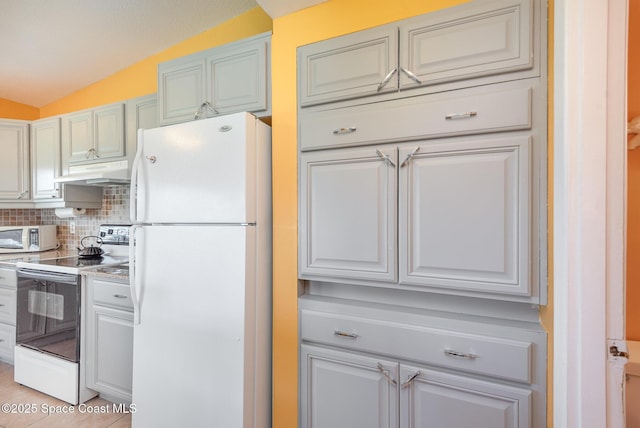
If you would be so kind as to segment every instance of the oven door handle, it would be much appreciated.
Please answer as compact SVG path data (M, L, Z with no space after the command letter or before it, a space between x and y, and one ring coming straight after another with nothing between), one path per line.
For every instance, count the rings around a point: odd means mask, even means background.
M137 239L136 232L141 231L141 227L137 225L132 225L130 231L129 260L129 269L130 291L134 313L134 325L140 325L140 308L137 291L139 282L136 265L137 263L136 257Z
M17 276L22 278L35 279L46 281L57 282L72 284L77 284L78 277L74 274L53 272L29 269L25 268L18 268L17 271Z

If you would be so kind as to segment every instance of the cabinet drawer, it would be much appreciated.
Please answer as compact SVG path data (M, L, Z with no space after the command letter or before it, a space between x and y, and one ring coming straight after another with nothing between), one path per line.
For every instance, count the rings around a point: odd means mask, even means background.
M92 282L93 302L94 304L111 306L125 309L133 311L133 305L131 299L129 284L126 284L109 281L94 279Z
M522 382L531 383L531 364L533 343L529 342L421 326L396 323L386 321L341 315L329 313L301 310L301 340L308 341L401 358L496 377Z
M15 325L16 321L16 290L12 290L8 289L0 288L0 322L5 322L10 324Z
M0 323L0 360L7 362L13 363L14 359L15 337L16 333L15 326L8 325Z
M300 149L305 150L378 143L393 141L401 141L459 135L530 129L532 125L531 104L533 90L531 86L518 83L495 86L490 86L446 93L322 111L303 116L300 121Z
M17 280L16 273L15 269L7 268L0 268L0 286L5 286L13 288L17 288Z

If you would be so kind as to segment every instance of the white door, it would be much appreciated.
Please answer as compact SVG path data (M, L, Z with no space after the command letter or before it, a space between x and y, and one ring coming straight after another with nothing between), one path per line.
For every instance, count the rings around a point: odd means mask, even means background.
M137 208L136 221L146 223L254 223L256 219L256 169L257 155L255 119L247 113L235 114L142 131L132 177L132 188L137 184L137 193L132 191L132 205Z
M133 365L133 400L138 410L133 416L133 426L237 427L248 426L242 421L253 412L253 402L244 402L254 389L254 362L251 358L255 337L251 334L255 321L253 294L245 291L254 289L255 271L247 267L255 265L255 227L233 226L145 226L135 228L135 258L133 264L133 283L138 304L135 314L140 323L134 326Z

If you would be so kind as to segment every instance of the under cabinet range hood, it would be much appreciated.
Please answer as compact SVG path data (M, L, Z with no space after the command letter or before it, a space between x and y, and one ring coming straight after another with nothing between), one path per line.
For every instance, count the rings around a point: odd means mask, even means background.
M121 161L115 161L73 166L69 166L69 173L54 180L57 183L66 183L82 185L96 185L100 186L115 185L124 185L130 183L130 175L129 164L126 159Z

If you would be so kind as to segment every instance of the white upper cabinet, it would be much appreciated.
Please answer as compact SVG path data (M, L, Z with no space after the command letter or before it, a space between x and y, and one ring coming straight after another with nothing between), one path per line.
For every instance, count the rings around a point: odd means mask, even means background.
M510 79L530 77L539 74L539 64L534 59L535 45L534 11L532 0L478 1L426 14L422 16L300 47L298 51L300 92L300 107L407 89L425 87L448 83L449 85L424 91L433 92L505 80L503 74L525 71L519 75L513 75ZM497 77L482 81L477 79L492 75Z
M91 109L67 114L62 117L62 156L63 170L70 165L75 165L105 161L123 157L125 153L124 103L115 103Z
M150 129L158 126L157 94L152 94L126 100L126 158L132 166L137 148L137 134L139 129Z
M60 151L60 117L55 117L32 122L31 127L31 164L32 186L32 199L44 199L57 198L60 196L59 185L53 180L60 175L61 168Z
M30 198L29 189L29 122L16 120L0 120L0 199L4 200L17 201Z
M260 116L270 115L271 108L270 59L270 48L271 32L259 35L163 63L158 65L158 103L159 125L166 125L240 111L248 111Z

